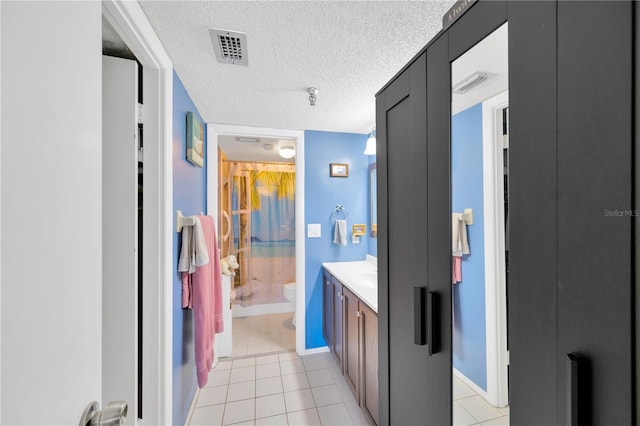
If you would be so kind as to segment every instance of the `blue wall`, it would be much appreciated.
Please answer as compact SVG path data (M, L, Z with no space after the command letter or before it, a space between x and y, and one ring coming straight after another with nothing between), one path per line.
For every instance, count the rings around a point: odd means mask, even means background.
M351 244L351 226L356 223L368 223L368 156L363 154L367 138L366 134L339 133L315 131L305 131L305 257L306 349L326 346L322 333L322 270L321 263L325 262L365 260L367 252L367 238L360 237L360 244ZM348 245L343 247L333 244L333 226L331 222L331 215L337 204L342 204L348 212ZM329 163L349 163L349 178L329 177ZM309 223L321 223L321 238L306 238L306 230Z
M457 369L483 389L487 390L486 357L485 295L483 187L482 120L482 104L478 104L457 114L452 119L452 211L461 212L466 208L472 208L474 213L474 224L467 227L471 255L463 255L462 268L462 282L453 286L453 304L454 314L453 337L453 364Z
M367 220L367 234L368 250L368 254L377 257L377 238L372 238L371 235L371 214L369 213ZM371 202L370 180L368 176L367 181L367 206L371 206ZM368 159L369 168L371 165L376 163L376 156L368 156L369 160ZM377 191L377 188L374 189Z
M177 75L174 72L173 87L173 212L180 209L185 216L197 214L201 211L206 212L206 129L205 133L205 168L200 168L193 165L186 160L186 112L193 111L204 126L204 122ZM177 266L180 244L178 233L174 233L173 248L173 269L175 273L173 283L173 417L172 424L181 426L185 423L197 386L194 351L193 328L193 316L191 310L183 310L181 306L182 298L182 287L180 278L177 271ZM175 231L175 214L173 227Z

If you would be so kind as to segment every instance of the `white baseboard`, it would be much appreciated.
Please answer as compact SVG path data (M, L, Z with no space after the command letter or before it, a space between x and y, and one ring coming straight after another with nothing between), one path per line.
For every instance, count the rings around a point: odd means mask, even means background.
M294 310L294 305L290 302L280 302L282 303L262 304L243 307L237 303L232 306L232 317L241 317L263 315L280 313L293 312Z
M328 346L324 346L322 347L314 348L310 349L306 349L303 351L298 353L299 356L313 355L322 353L326 353L330 351Z
M489 397L487 392L466 376L454 367L453 368L453 372L455 376L459 379L466 385L470 387L475 392L491 405Z

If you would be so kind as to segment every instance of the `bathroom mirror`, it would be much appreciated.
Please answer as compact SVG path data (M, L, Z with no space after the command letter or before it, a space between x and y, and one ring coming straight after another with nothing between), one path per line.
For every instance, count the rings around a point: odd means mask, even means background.
M505 23L453 62L451 69L452 98L451 141L452 287L453 424L509 424L508 391L507 291L508 287L508 201L509 153L508 144L508 24Z
M371 227L370 236L373 238L377 238L377 168L375 162L369 165L369 183L370 205L369 207L370 211L370 221Z

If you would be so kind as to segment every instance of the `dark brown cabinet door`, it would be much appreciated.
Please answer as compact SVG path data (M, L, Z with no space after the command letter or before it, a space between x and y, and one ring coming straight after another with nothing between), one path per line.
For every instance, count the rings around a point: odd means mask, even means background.
M378 317L364 302L359 303L360 320L361 368L360 404L365 412L369 415L376 425L380 425L379 416L379 393L378 370Z
M331 280L331 275L327 272L323 270L323 336L327 345L330 349L333 348L333 288Z
M359 301L353 293L343 286L344 324L344 376L357 401L359 397L359 358L360 354L359 339Z
M339 281L332 277L331 276L332 289L333 311L332 320L333 318L333 340L332 351L341 370L343 369L343 300L342 285Z

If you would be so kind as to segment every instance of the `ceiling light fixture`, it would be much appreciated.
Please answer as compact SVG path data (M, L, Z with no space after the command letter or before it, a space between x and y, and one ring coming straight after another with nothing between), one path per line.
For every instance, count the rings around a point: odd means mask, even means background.
M293 146L287 145L288 146L284 146L280 147L279 151L279 155L284 158L287 159L292 158L295 154L295 149Z
M375 136L376 131L375 126L370 133L366 143L366 147L364 153L366 155L376 155L376 134Z
M453 92L459 94L463 94L488 79L490 76L486 73L477 71L479 72L475 72L453 86Z
M309 97L309 101L311 106L315 106L317 97L315 96L317 95L319 91L317 88L313 87L309 87L307 90L307 91L310 95Z

